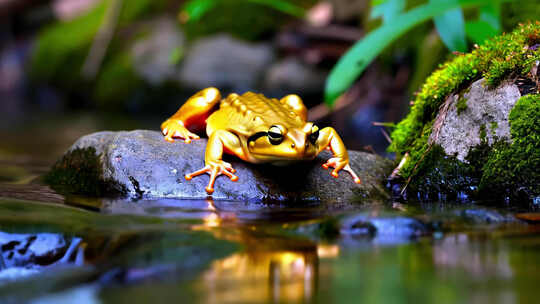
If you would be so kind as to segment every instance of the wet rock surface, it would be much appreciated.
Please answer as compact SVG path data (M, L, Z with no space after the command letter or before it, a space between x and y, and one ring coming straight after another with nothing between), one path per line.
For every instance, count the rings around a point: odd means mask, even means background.
M39 265L44 266L52 264L60 260L65 256L68 258L73 251L69 250L71 243L78 244L81 239L75 239L67 238L60 234L49 233L31 234L26 234L8 233L0 231L0 253L2 257L2 261L0 261L0 268L23 267L28 266Z
M184 175L204 167L204 154L206 143L204 139L187 144L182 141L167 143L159 132L153 131L138 130L129 132L101 132L82 137L68 151L63 160L56 164L50 173L67 168L75 172L72 176L76 183L90 184L100 183L110 191L127 195L134 198L151 197L186 198L207 198L205 188L209 179L208 175L196 177L190 181L185 180ZM387 199L389 195L383 183L393 166L393 162L375 155L361 152L349 151L351 165L363 180L361 185L354 184L347 172L341 172L339 178L334 178L320 166L332 155L325 151L313 161L285 167L249 164L231 156L224 159L232 164L240 181L234 182L223 176L217 178L213 199L238 200L260 202L301 202L355 203L366 200ZM99 155L99 161L93 162L69 162L70 155L82 150L92 151L88 155ZM90 163L101 168L94 168L99 174L90 175L76 174L81 170L77 166L82 163L86 165ZM92 167L80 171L92 171ZM76 180L85 178L98 180Z

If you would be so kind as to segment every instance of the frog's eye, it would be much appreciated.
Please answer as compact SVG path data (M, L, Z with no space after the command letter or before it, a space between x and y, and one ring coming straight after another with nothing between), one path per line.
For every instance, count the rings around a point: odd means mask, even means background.
M309 136L308 134L308 139L314 146L319 136L319 128L317 126L313 125L312 128L312 132Z
M272 125L274 126L271 126L267 134L268 134L268 138L271 144L276 145L280 144L283 140L284 138L283 134L283 130L278 126Z

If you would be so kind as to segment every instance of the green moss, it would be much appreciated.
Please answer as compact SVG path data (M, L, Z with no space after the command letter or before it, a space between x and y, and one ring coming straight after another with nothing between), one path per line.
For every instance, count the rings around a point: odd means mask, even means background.
M487 134L486 127L485 125L481 125L479 131L479 136L482 143L486 142L487 140Z
M535 61L540 59L540 50L528 47L540 42L540 22L524 24L509 34L504 34L490 40L470 53L462 55L458 55L450 61L444 64L429 77L416 97L412 108L408 116L397 125L392 135L392 143L389 150L397 153L398 158L409 152L410 160L403 167L400 172L403 177L408 178L415 172L415 168L422 158L429 146L427 142L431 132L431 126L438 112L440 106L450 94L454 93L467 86L472 82L482 77L486 78L486 84L493 87L510 74L522 75L527 74Z
M432 126L433 124L433 120L424 126L419 138L413 142L413 146L409 153L409 159L418 160L422 159L424 152L428 149L429 145L428 140L431 133ZM416 165L406 165L401 168L400 173L403 177L408 177L412 174L415 169ZM417 162L414 164L422 165L421 163ZM409 161L408 164L413 162Z
M483 175L480 184L480 190L486 193L498 194L505 189L518 189L522 187L526 188L527 192L535 196L540 195L540 153L540 95L528 95L521 98L516 104L510 113L509 119L511 131L512 143L501 142L494 145L486 163L483 166Z
M60 160L56 162L48 173L44 177L44 181L49 184L57 191L64 193L80 194L99 197L108 194L125 194L126 190L123 186L109 180L104 180L103 175L103 171L100 156L96 152L95 148L91 147L83 149L75 149L65 154Z
M528 95L521 98L516 104L512 110L509 117L511 130L512 143L500 140L490 146L484 138L481 144L470 150L464 162L459 161L456 157L446 155L443 149L438 145L433 145L416 167L416 175L423 177L412 179L410 186L424 199L441 199L441 195L448 199L455 199L463 194L467 197L499 198L508 198L521 207L530 208L530 199L540 195L540 132L540 95ZM486 128L484 127L480 132L485 136ZM496 128L493 124L492 130Z
M459 115L467 109L467 101L465 97L461 94L460 95L456 105L457 109L457 114Z
M496 131L498 127L498 123L496 121L492 121L494 122L491 122L490 127L491 134L494 138L496 135Z

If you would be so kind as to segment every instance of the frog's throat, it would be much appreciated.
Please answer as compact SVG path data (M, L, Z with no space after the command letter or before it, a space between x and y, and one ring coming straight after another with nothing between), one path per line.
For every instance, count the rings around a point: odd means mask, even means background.
M250 152L252 156L251 162L256 163L269 163L275 165L287 165L293 163L305 161L310 161L314 159L316 155L309 156L304 154L299 155L295 157L291 157L274 155L257 153Z

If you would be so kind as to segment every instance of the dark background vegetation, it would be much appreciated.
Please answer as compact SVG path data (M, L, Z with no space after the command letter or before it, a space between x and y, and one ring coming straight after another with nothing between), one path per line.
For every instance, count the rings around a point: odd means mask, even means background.
M291 93L298 93L310 108L309 117L322 125L334 125L351 149L372 150L384 155L387 144L384 127L374 126L373 122L397 122L407 113L412 94L418 90L425 78L443 61L454 55L440 39L441 25L437 29L432 20L420 24L390 44L336 103L332 112L323 104L325 83L329 72L346 50L372 30L392 20L392 5L403 5L401 12L429 3L425 1L296 0L292 1L243 1L214 0L209 1L146 0L0 0L0 128L2 136L40 145L53 145L58 142L49 138L63 138L68 142L85 133L107 129L158 128L161 121L173 113L188 96L205 87L216 86L225 94L233 92L257 91L271 97L278 97ZM520 22L539 16L539 5L533 1L501 3L497 16L500 28L483 34L487 36L512 29ZM481 10L477 7L463 7L464 20L481 20ZM468 34L466 50L473 47L476 38Z

